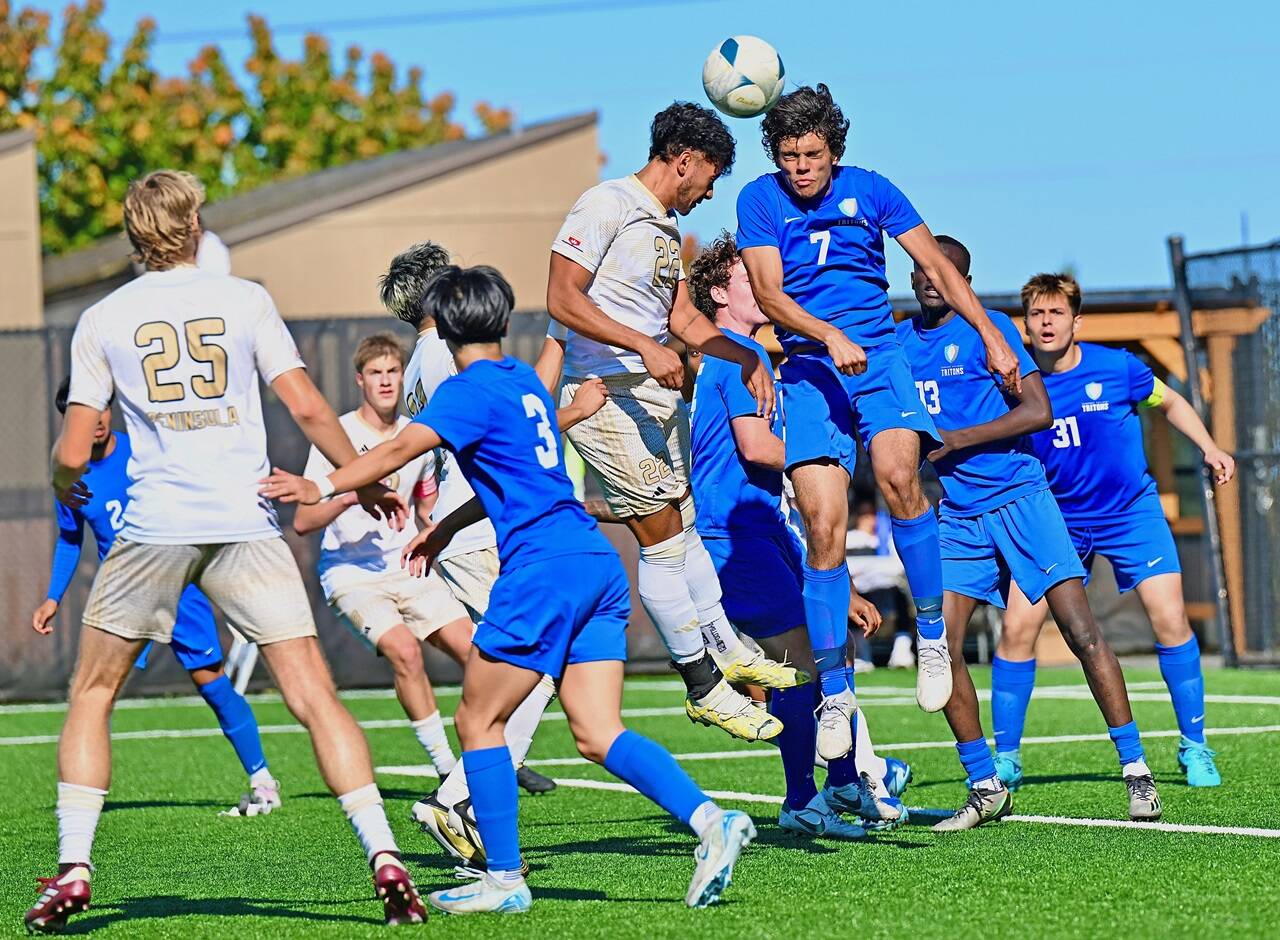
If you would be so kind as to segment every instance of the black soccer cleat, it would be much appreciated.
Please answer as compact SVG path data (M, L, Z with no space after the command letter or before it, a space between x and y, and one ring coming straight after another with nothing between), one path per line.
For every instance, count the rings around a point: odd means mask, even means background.
M522 765L517 771L517 783L524 790L533 795L539 795L553 791L557 786L555 781L536 772Z

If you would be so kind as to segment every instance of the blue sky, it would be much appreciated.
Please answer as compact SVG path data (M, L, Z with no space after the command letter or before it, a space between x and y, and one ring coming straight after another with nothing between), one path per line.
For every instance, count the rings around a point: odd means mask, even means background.
M706 53L725 35L757 34L777 46L794 83L827 82L853 122L846 161L885 173L907 193L934 231L955 234L974 251L974 286L981 292L1015 290L1030 273L1071 264L1087 287L1157 286L1168 282L1164 237L1180 231L1193 251L1237 245L1245 211L1252 242L1280 237L1280 94L1273 67L1280 49L1280 6L1272 2L1093 2L1050 4L1018 2L781 3L752 0L588 4L551 0L451 0L430 4L405 0L368 0L358 5L320 0L178 5L154 0L108 0L106 23L121 39L140 15L154 16L161 30L156 62L165 73L182 70L201 43L164 38L192 32L243 33L244 13L261 11L273 25L315 24L339 49L351 42L388 53L398 66L422 65L428 92L454 90L465 114L478 99L513 108L521 124L589 110L599 110L606 175L621 175L643 165L650 117L674 98L703 101L699 72ZM683 224L704 238L733 223L733 201L742 184L770 168L759 146L759 119L730 121L740 146L735 172ZM406 14L491 9L512 13L477 19L380 26L367 21ZM907 259L895 246L889 264L894 293L906 290ZM246 41L218 39L233 63L244 61ZM302 38L297 33L279 38L280 51L296 55Z

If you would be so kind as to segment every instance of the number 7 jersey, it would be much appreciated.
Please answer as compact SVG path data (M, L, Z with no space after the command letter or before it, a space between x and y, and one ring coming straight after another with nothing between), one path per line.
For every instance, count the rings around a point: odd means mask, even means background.
M270 473L258 377L268 383L287 371L304 366L296 347L265 288L248 281L187 266L148 272L113 292L81 315L72 341L70 402L105 411L114 392L118 397L134 449L128 467L130 500L121 536L131 541L154 544L210 544L250 541L279 536L280 528L272 503L258 495L258 481Z

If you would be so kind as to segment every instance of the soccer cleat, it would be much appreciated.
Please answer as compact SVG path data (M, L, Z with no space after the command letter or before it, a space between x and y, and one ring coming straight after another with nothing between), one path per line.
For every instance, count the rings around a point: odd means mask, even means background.
M1195 787L1215 787L1221 785L1221 778L1214 759L1216 752L1209 748L1205 742L1192 742L1183 737L1178 753L1178 763L1185 773L1188 786Z
M272 779L268 784L256 785L252 787L250 792L243 795L236 807L220 812L219 816L230 817L252 817L260 815L267 815L282 806L279 782Z
M783 725L764 708L736 691L723 678L706 695L697 700L691 696L686 699L686 713L692 722L721 728L733 736L749 741L773 739L782 731Z
M90 868L86 865L75 865L57 876L48 878L36 878L41 892L35 904L26 912L24 920L28 932L58 932L66 925L68 918L90 908Z
M1016 791L1021 785L1023 781L1023 769L1019 750L1001 752L997 750L994 760L997 773L1000 779L1011 792Z
M816 713L818 724L816 743L817 752L822 759L830 761L842 758L852 749L853 741L852 716L857 706L855 696L852 689L847 688L835 696L824 696Z
M871 660L859 658L855 658L853 662L853 669L854 673L859 675L875 671L876 667Z
M517 769L517 783L524 790L533 795L541 795L555 790L557 786L555 781L538 773L527 767L522 766Z
M771 659L757 647L753 649L743 645L749 656L745 659L736 659L721 658L716 652L712 654L726 681L732 684L749 684L768 689L788 688L807 683L811 678L807 672L796 668L785 662L780 663Z
M451 809L440 802L436 790L412 805L411 818L420 825L421 829L431 835L445 852L468 867L483 869L486 863L482 842L474 826L469 830L462 821L461 815L455 813L457 820L456 826L450 823ZM474 842L470 836L473 831L475 835Z
M376 855L372 863L376 894L383 904L385 923L391 926L413 923L423 923L427 917L427 911L408 872L399 856L388 852L383 852Z
M779 826L783 831L791 834L815 838L825 837L834 839L855 840L866 838L867 832L862 826L846 821L829 806L822 793L818 793L806 806L798 810L793 810L784 803L779 815Z
M916 659L912 648L911 637L907 634L898 634L895 638L888 662L888 668L893 669L911 669L916 667Z
M944 832L968 830L1003 818L1012 812L1012 796L1007 788L1001 782L996 788L985 789L975 786L970 789L966 801L956 813L933 826L932 830L936 832Z
M1162 814L1162 807L1153 777L1150 773L1129 775L1124 777L1129 799L1129 818L1135 821L1150 821L1159 819Z
M902 760L890 757L885 757L886 771L883 782L888 795L900 798L913 778L913 773L909 764Z
M695 852L696 869L685 899L686 905L692 908L702 908L715 903L732 881L733 868L740 853L756 837L756 830L751 820L745 813L734 810L721 810L705 831Z
M483 877L464 885L433 892L427 898L433 908L444 913L455 914L489 913L518 914L527 913L531 908L532 900L530 892L523 878L511 884L505 884L486 872Z
M923 711L931 713L941 710L949 702L952 692L952 680L951 663L948 645L945 638L938 640L926 640L922 638L917 640L917 679L916 694L918 705Z
M906 807L896 797L881 797L876 794L873 782L868 774L863 772L856 781L835 788L829 784L822 789L822 796L834 812L856 815L869 831L889 831L897 828L906 822L908 815Z

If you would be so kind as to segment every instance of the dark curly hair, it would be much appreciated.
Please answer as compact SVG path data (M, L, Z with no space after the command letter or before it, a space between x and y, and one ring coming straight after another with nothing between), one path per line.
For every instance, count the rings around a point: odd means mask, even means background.
M782 96L762 121L762 139L766 152L776 165L782 141L800 137L812 132L827 143L833 158L838 159L844 154L846 138L850 125L825 84L820 83L814 88L804 86Z
M734 236L727 231L723 231L716 239L700 251L691 263L688 275L688 287L693 304L706 316L714 322L719 304L711 297L711 290L716 287L727 288L735 264L738 260L738 253Z
M651 124L651 141L649 158L671 159L688 150L702 154L718 168L721 176L728 174L735 160L735 140L723 121L712 110L693 103L677 101L656 115Z
M384 306L399 319L418 328L427 311L423 307L422 300L427 287L435 276L451 262L448 250L433 242L425 241L414 245L393 258L387 272L380 280L380 298Z

